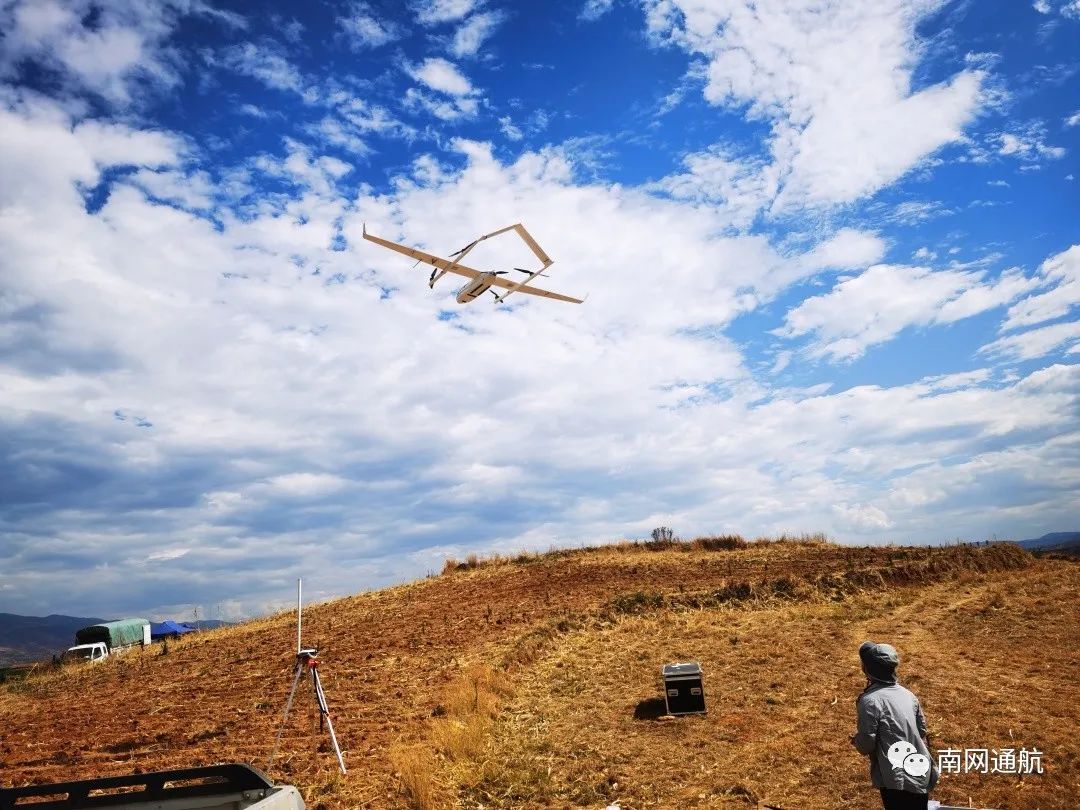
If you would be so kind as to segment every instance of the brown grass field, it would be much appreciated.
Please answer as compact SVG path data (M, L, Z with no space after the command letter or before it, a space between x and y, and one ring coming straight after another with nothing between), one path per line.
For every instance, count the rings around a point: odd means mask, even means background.
M302 687L270 775L300 788L310 808L603 808L616 801L623 808L879 808L865 762L847 742L854 725L854 700L863 686L856 649L864 639L892 642L901 651L901 680L920 696L930 724L932 748L1038 748L1045 773L1024 776L970 773L944 775L933 797L950 804L1029 810L1080 807L1080 568L1070 559L1036 559L1016 546L852 547L810 541L755 542L709 539L688 543L632 544L450 565L441 577L305 608L305 641L322 646L320 670L350 774L340 777L308 687ZM234 761L265 767L291 680L294 616L287 613L126 654L101 664L48 669L0 687L0 784L17 785ZM659 666L675 659L702 662L709 714L675 719L658 717Z

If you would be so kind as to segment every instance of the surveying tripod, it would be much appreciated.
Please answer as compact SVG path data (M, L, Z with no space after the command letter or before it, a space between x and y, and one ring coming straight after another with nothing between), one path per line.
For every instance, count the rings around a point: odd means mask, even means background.
M318 649L300 649L296 656L296 663L293 681L287 700L283 716L267 766L266 772L268 773L277 751L278 745L290 712L294 697L301 678L306 670L310 672L315 699L320 713L320 730L322 730L324 718L342 775L347 773L340 748L337 741L318 670Z

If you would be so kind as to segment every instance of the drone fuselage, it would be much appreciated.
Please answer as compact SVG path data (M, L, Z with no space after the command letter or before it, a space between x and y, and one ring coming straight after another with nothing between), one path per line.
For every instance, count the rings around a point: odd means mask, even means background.
M483 273L471 280L458 290L456 298L457 302L462 304L471 302L480 296L493 286L493 281L497 276L493 273Z

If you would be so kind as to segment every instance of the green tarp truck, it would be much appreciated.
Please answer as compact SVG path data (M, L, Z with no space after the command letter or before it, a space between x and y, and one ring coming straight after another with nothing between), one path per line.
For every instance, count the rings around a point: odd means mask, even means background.
M135 645L150 645L150 621L143 618L125 618L83 628L76 632L76 639L80 644L105 643L110 651Z

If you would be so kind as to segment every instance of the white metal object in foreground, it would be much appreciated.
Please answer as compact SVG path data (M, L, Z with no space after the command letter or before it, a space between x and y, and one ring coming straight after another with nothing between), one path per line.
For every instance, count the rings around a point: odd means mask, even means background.
M268 773L275 757L285 725L288 719L298 685L305 670L310 672L314 696L320 713L320 730L325 721L342 775L347 773L330 715L325 694L318 671L319 662L317 649L311 648L303 649L301 643L302 611L302 580L298 578L297 593L297 651L294 675L281 722L266 767Z
M528 285L531 280L541 275L553 262L520 222L479 237L454 254L455 258L450 260L366 233L366 223L362 232L365 239L435 267L429 280L429 286L433 286L436 281L449 272L467 277L470 281L457 292L458 303L469 303L494 286L507 290L501 296L493 292L498 303L502 303L511 293L518 292L571 303L583 303L583 300ZM525 271L526 277L523 281L513 282L500 278L506 271L480 271L462 264L461 260L480 242L505 233L514 230L541 262L542 266L538 271Z

